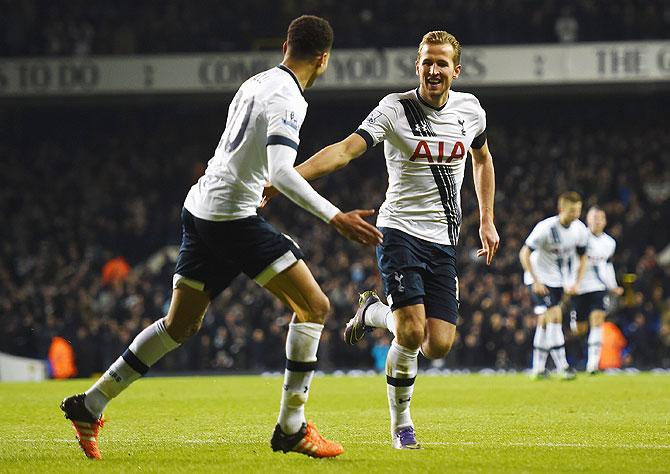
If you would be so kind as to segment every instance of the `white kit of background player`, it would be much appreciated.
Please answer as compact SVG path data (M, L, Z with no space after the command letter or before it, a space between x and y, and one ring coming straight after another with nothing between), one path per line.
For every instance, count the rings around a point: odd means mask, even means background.
M550 353L560 377L567 379L574 378L574 374L569 368L565 352L565 339L562 327L562 311L561 304L565 297L575 295L586 269L586 258L585 254L588 233L586 227L579 219L582 205L580 196L572 191L559 195L558 204L559 214L543 220L534 227L521 250L520 258L524 271L524 283L529 286L538 318L534 341L532 376L536 378L544 376L547 358Z

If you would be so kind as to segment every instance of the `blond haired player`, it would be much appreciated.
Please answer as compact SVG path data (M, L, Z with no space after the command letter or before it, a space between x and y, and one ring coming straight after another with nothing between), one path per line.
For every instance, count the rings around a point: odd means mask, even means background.
M586 270L586 255L587 229L579 219L582 207L582 200L579 194L571 191L561 194L558 199L558 215L547 218L537 224L528 237L519 254L524 273L524 281L529 287L538 319L533 344L533 355L532 378L544 378L547 356L551 354L560 377L567 380L574 379L574 371L569 367L565 352L565 340L562 327L562 303L565 297L575 296Z
M458 314L458 285L456 251L462 217L460 195L467 157L472 156L474 182L479 205L481 249L477 252L490 264L499 246L499 238L493 220L495 182L493 160L487 144L485 113L475 95L451 90L452 83L461 73L461 46L455 37L446 31L433 31L424 35L417 52L416 72L419 81L418 88L385 96L356 131L343 140L325 148L296 168L308 180L318 178L344 166L370 148L383 142L389 180L386 199L380 208L376 226L384 233L383 242L376 247L377 261L390 307L382 303L373 291L362 293L358 311L344 329L345 343L354 344L362 338L371 326L385 328L396 334L386 360L387 393L391 419L392 446L399 449L419 449L410 412L410 405L417 373L417 359L419 350L430 359L443 358L453 345Z

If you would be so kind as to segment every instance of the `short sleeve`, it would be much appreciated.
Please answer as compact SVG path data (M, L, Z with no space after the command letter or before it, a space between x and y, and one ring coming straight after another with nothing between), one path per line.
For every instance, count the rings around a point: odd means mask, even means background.
M393 130L393 125L398 117L398 113L392 101L388 96L380 101L379 105L372 110L356 131L360 135L364 138L369 148L379 143L385 139L390 131Z
M547 237L547 227L540 221L533 229L530 234L525 241L525 245L529 247L530 249L535 250L543 247L546 241Z
M589 236L590 233L588 229L580 220L581 228L580 238L577 246L580 247L586 248L588 244Z
M477 101L477 115L478 121L477 136L481 135L481 134L486 132L487 124L486 117L486 113L485 111Z
M297 150L299 143L299 132L306 115L306 104L302 98L292 97L284 90L280 90L273 94L268 102L266 110L267 130L267 145L279 144L289 146Z

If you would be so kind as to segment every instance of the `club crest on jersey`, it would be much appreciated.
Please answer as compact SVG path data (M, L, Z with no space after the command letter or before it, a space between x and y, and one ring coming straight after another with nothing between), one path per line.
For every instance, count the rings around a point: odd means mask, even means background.
M425 159L429 163L449 163L453 161L462 159L465 155L465 145L460 141L456 141L453 146L451 152L448 156L444 154L445 148L445 142L441 141L437 142L437 150L434 154L426 140L419 140L414 151L409 160L413 162L419 159Z
M463 119L457 119L458 122L461 127L461 133L464 137L466 135L466 131L464 126L465 120Z
M291 111L287 111L285 116L282 120L283 123L296 131L300 130L299 129L299 125L296 116L295 112Z

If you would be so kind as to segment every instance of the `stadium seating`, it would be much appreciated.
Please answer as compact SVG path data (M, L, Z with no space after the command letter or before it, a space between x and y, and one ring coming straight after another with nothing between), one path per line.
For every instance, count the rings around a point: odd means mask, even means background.
M45 358L51 339L59 335L73 342L80 376L101 371L113 361L140 329L164 313L170 295L175 247L180 240L179 211L188 187L197 179L218 140L227 104L179 104L138 107L130 105L60 108L29 107L9 108L0 117L0 124L9 139L0 141L0 225L4 236L0 252L0 317L4 323L0 351L27 357ZM597 203L609 213L609 231L619 242L615 261L620 281L626 273L637 275L612 317L629 341L623 364L635 367L670 366L670 279L657 258L667 243L666 219L670 212L668 164L670 139L662 126L669 101L642 97L620 103L607 98L580 99L578 111L572 101L551 99L482 100L488 112L489 140L496 166L497 182L496 219L503 245L490 269L475 259L478 217L471 177L467 173L462 198L464 217L459 250L462 319L456 344L446 363L448 367L490 367L519 369L527 367L533 330L532 308L516 256L533 223L555 211L555 195L568 188L582 192L587 206ZM273 370L282 368L285 327L290 316L283 306L242 276L217 300L206 316L203 329L180 350L169 354L156 368L164 370ZM293 236L308 254L308 264L332 301L333 310L318 354L322 369L373 367L372 348L378 337L353 350L341 343L340 331L350 316L359 290L380 286L372 251L343 240L331 229L285 199L277 198L262 213L279 228ZM343 209L380 206L387 178L379 146L343 170L315 183L316 187ZM333 104L315 102L303 130L300 159L351 132L375 102ZM132 267L126 277L104 279L104 264L121 255ZM582 355L573 349L572 360L579 365Z
M317 13L330 19L336 33L335 46L339 48L366 48L407 46L407 38L420 38L428 26L445 25L468 45L546 43L554 42L665 39L670 37L670 6L663 0L582 1L524 0L473 0L446 2L425 0L418 9L410 0L395 1L391 9L385 0L366 1L364 6L353 0L294 1L281 3L281 14L267 15L268 3L263 0L236 2L171 0L159 3L122 0L111 2L89 2L82 0L53 3L45 7L39 0L4 1L0 2L0 56L46 56L59 55L172 53L238 51L263 48L277 49L282 44L286 23L301 13Z

